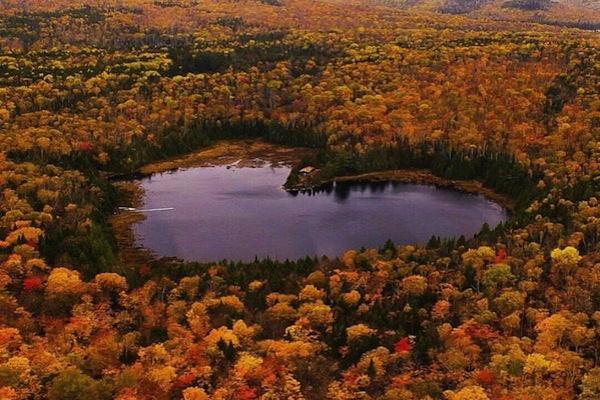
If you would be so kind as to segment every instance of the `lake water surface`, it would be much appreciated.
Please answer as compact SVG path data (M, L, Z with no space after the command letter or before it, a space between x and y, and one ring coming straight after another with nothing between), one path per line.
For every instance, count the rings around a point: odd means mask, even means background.
M378 248L389 238L398 244L414 244L427 242L432 235L444 237L464 235L468 237L479 231L485 221L492 227L508 218L507 212L500 206L479 195L472 195L428 185L393 183L338 185L329 190L310 195L300 193L292 194L280 189L290 171L287 167L244 168L217 166L190 169L155 175L140 182L145 190L144 209L172 207L174 210L147 212L145 220L133 227L139 244L153 250L160 256L176 256L187 260L202 261L215 261L223 259L250 261L256 257L284 260L317 255L340 256L347 250L361 247Z

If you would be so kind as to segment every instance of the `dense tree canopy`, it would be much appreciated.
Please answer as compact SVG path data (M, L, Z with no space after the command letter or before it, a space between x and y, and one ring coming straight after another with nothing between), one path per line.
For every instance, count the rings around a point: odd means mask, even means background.
M600 44L598 7L581 1L390 1L206 0L3 0L0 13L0 398L14 399L440 399L592 399L600 397ZM149 162L202 148L218 139L259 138L276 143L316 149L302 164L319 166L316 182L347 174L419 167L450 179L472 179L515 200L512 220L495 228L486 226L474 238L431 238L430 243L398 246L388 242L379 249L350 250L340 259L198 264L166 259L131 266L118 257L118 243L107 219L118 204L120 194L107 177L135 171Z

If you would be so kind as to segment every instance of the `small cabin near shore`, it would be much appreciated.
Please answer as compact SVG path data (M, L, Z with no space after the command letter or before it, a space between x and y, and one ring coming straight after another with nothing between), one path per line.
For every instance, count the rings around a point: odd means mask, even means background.
M318 169L312 166L307 166L303 168L297 173L301 176L307 176L311 174L317 170Z

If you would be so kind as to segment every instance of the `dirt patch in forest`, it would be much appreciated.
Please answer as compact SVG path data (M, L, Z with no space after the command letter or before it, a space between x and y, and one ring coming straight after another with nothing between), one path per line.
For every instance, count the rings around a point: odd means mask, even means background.
M272 144L259 140L238 140L234 141L219 141L209 147L194 153L170 159L149 164L141 168L140 172L144 174L150 174L164 172L182 168L205 167L221 165L234 165L238 167L258 167L267 164L275 166L280 165L292 165L298 163L302 156L313 150L304 148L295 148Z

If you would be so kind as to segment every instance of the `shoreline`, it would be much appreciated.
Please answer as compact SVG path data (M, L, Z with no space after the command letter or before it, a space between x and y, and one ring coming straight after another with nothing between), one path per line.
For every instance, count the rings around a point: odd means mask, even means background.
M270 165L275 167L283 165L293 165L299 163L303 156L314 150L309 148L289 147L271 143L258 139L240 139L236 140L220 140L194 152L151 162L131 172L114 174L106 177L113 182L124 182L147 178L155 174L170 172L180 169L234 165L238 167L246 167L253 168L265 165Z
M481 182L474 180L453 180L437 176L427 169L401 169L366 173L355 175L346 175L318 182L308 187L299 186L290 188L284 188L288 191L293 191L313 189L318 189L329 184L341 182L347 183L394 182L422 184L433 185L437 187L450 189L465 193L482 195L488 199L500 205L511 213L515 211L516 205L515 201L511 197L496 192L483 186Z
M269 143L259 139L242 139L240 140L220 140L209 146L192 153L150 163L133 172L109 177L115 183L133 181L149 177L154 174L190 168L231 165L254 168L267 164L275 167L284 165L293 166L299 163L304 155L309 154L314 149L290 147ZM400 169L393 170L373 172L335 177L331 179L318 181L307 186L301 184L293 187L287 187L282 182L282 188L287 191L296 191L317 189L331 183L342 182L352 183L381 182L385 181L434 185L438 187L450 189L472 194L479 194L500 205L512 213L516 208L516 201L509 196L498 193L488 188L484 187L482 183L476 180L453 180L434 175L429 169Z
M254 168L265 165L278 166L286 165L291 166L299 163L303 155L312 150L286 147L255 140L242 140L238 141L220 141L197 152L148 164L133 173L117 175L109 178L124 194L125 203L120 206L138 207L143 204L144 193L139 180L154 174L189 168L234 165L238 167ZM289 192L307 190L318 190L329 184L346 183L395 182L432 185L465 193L481 195L499 205L512 214L517 206L511 197L497 193L475 180L453 180L437 176L427 169L401 169L335 177L328 180L315 181L314 184L289 188L282 183L281 188ZM113 232L119 239L119 258L124 268L132 268L151 261L155 256L152 251L136 244L133 225L146 218L138 212L117 211L109 219Z
M241 140L221 140L192 153L161 160L144 165L136 171L109 176L105 177L122 192L124 201L120 206L137 208L143 205L144 193L140 180L158 174L189 168L234 165L241 167L255 168L266 165L277 166L298 164L305 154L313 149L287 147L253 139L243 139ZM152 250L137 244L133 226L146 218L142 213L122 210L117 209L115 213L109 216L109 222L112 230L119 243L118 255L121 265L128 269L134 269L157 258Z
M199 167L204 167L234 165L240 167L257 167L269 164L273 166L282 165L292 165L299 162L303 155L313 150L311 149L290 147L270 143L257 139L244 139L240 140L221 140L195 152L148 164L140 168L136 173L144 177L157 173L162 173L180 169Z

